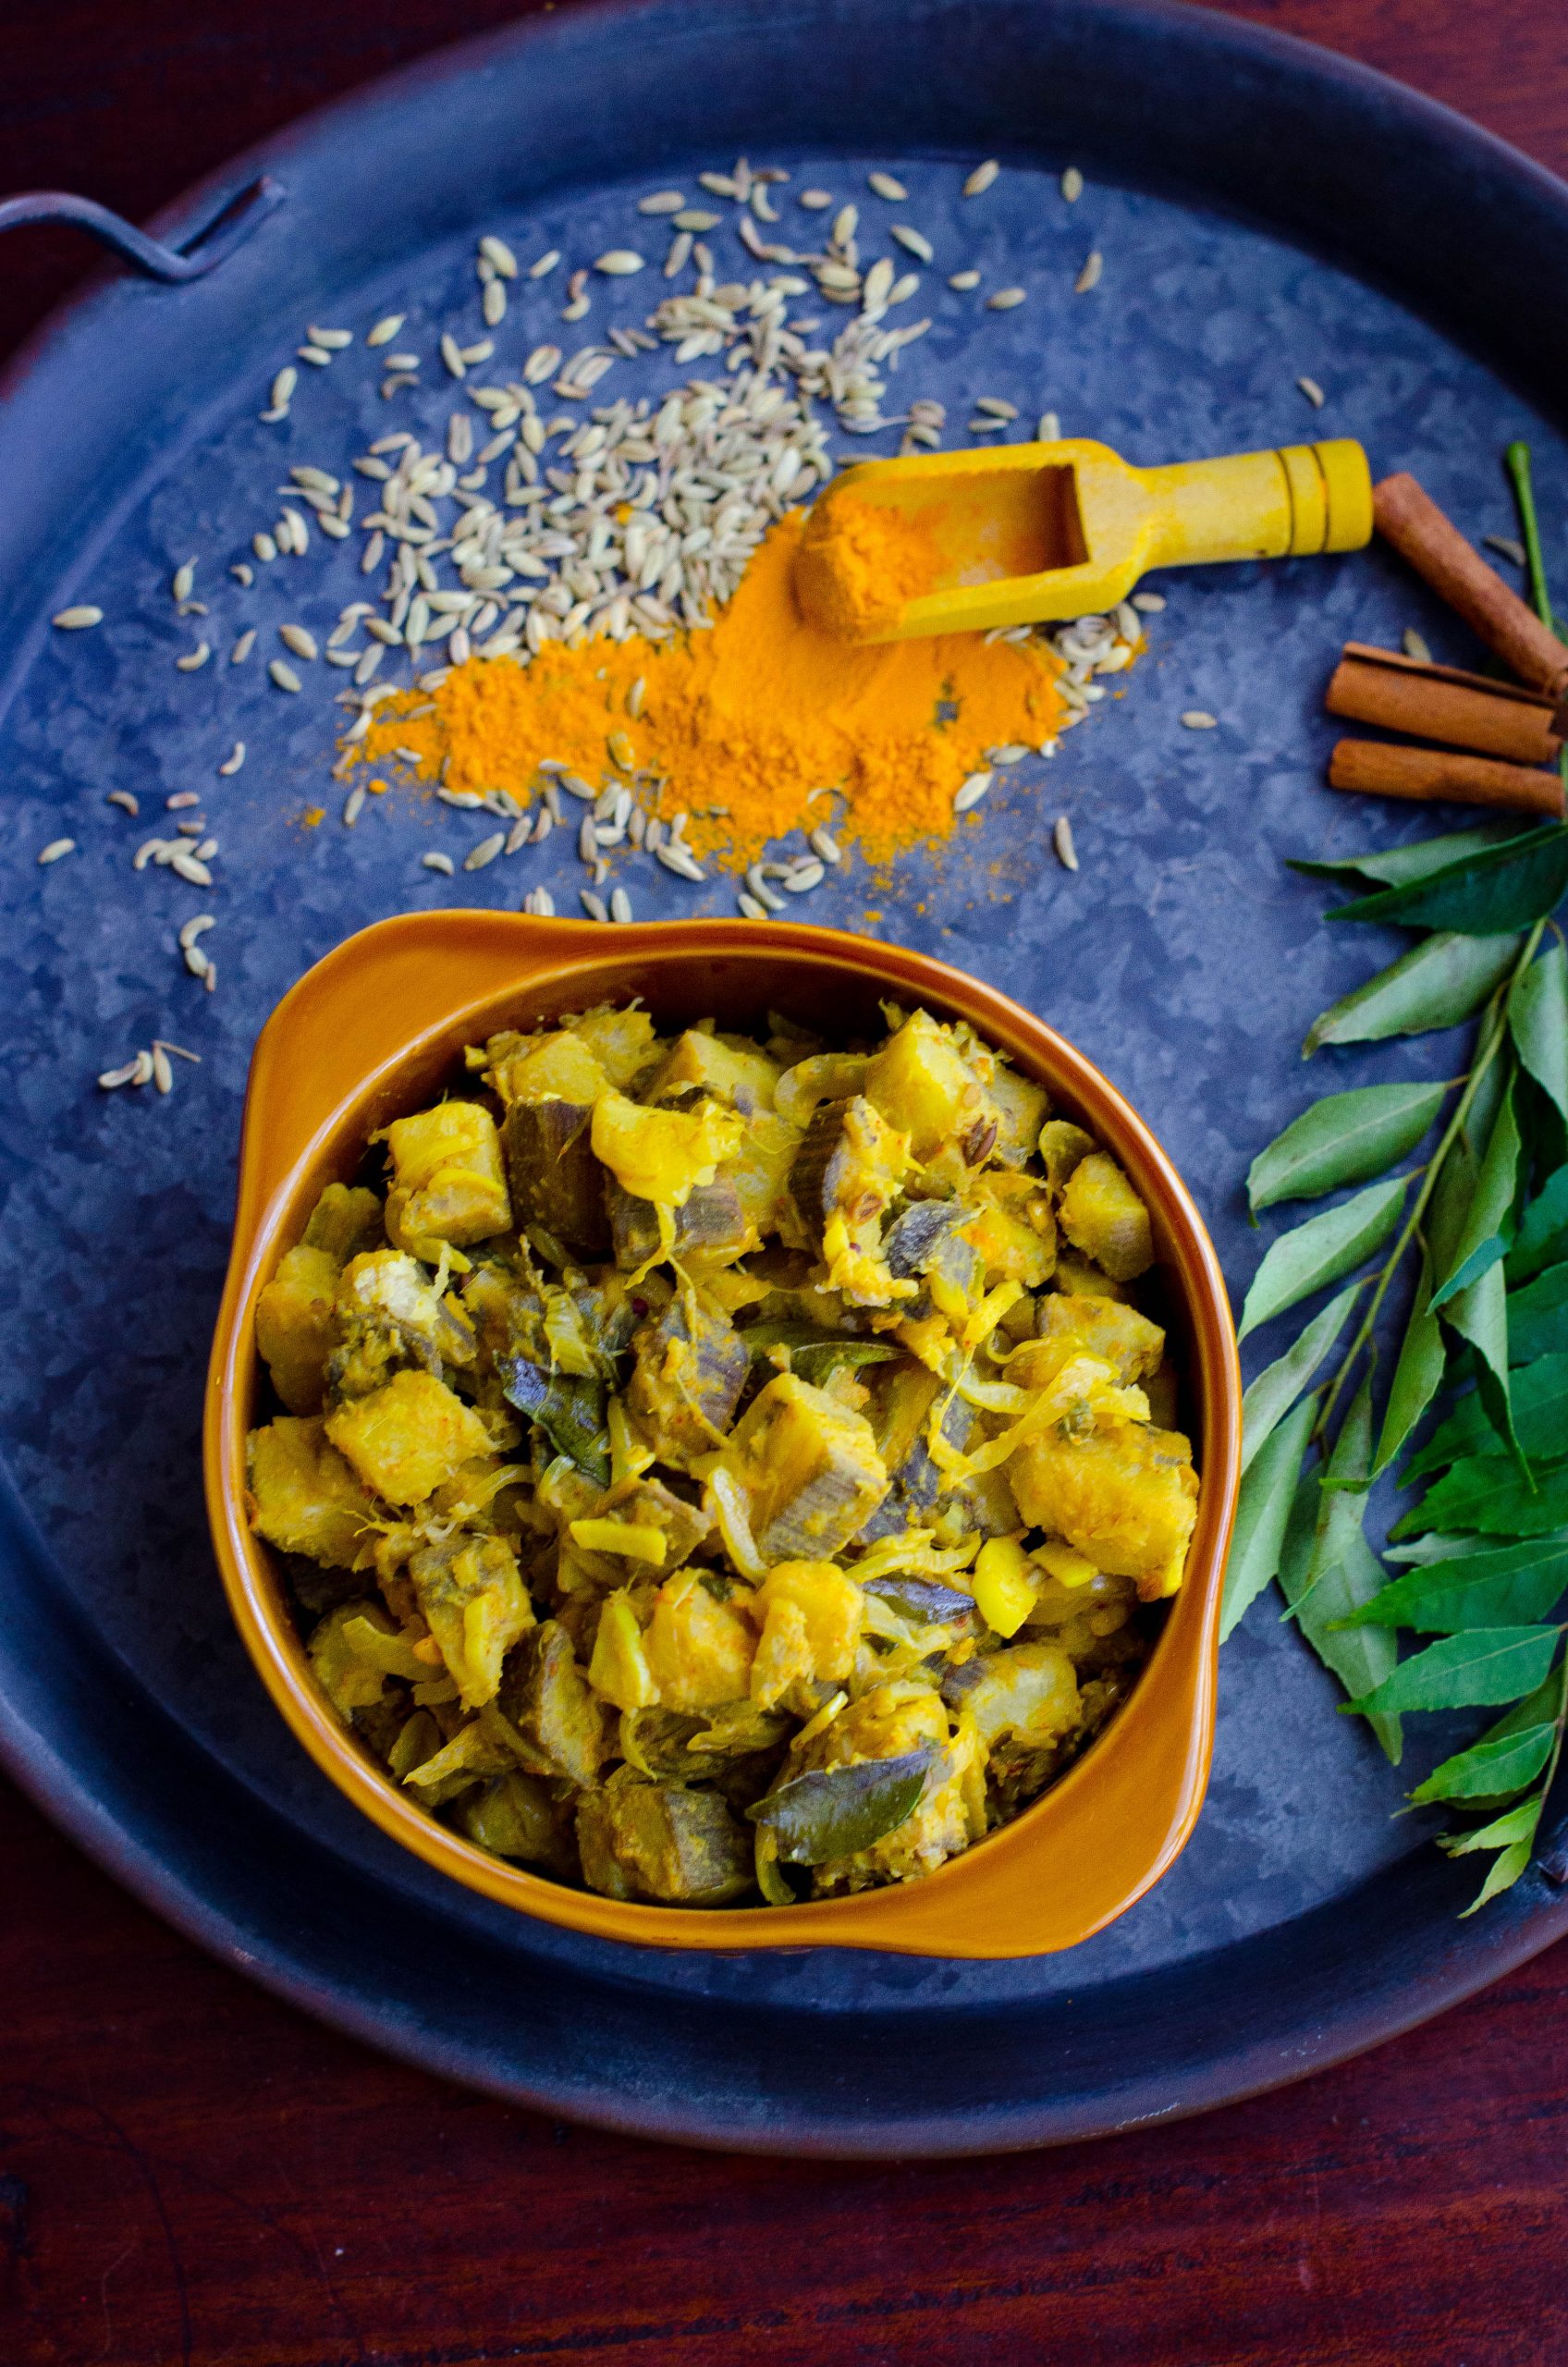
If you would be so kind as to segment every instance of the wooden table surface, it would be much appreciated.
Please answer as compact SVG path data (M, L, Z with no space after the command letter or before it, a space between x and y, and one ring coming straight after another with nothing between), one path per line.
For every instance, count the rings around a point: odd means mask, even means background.
M1526 2367L1568 2358L1568 2298L1559 2249L1568 2215L1568 2030L1562 2008L1568 1944L1434 2025L1312 2082L1177 2127L1029 2157L874 2167L712 2157L558 2127L386 2061L302 2018L161 1927L0 1784L0 2367L469 2367L469 2362L593 2361L596 2367L900 2367L924 2358L995 2367L1127 2361L1131 2367ZM8 0L0 13L0 189L76 188L142 219L199 175L295 115L439 43L517 14L499 0ZM1239 11L1401 75L1568 173L1568 42L1558 0L1252 0ZM68 288L86 251L62 233L26 232L6 241L0 280L0 353Z

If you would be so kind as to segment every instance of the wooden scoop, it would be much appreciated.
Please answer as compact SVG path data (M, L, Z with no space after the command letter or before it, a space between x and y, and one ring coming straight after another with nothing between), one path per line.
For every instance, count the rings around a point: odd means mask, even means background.
M1151 568L1346 551L1366 546L1373 529L1371 481L1365 451L1349 438L1140 470L1095 440L1069 439L865 463L845 473L818 500L807 523L796 566L796 594L808 622L840 638L867 644L1072 618L1113 608Z

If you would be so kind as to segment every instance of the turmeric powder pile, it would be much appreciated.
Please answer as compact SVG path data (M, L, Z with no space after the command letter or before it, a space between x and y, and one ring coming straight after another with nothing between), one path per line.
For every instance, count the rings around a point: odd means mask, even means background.
M839 638L875 637L879 628L892 627L907 604L934 591L943 572L943 557L930 520L867 501L846 490L817 505L803 537L794 575L800 605L807 619Z
M345 751L345 763L384 772L391 762L414 760L418 778L460 791L507 791L526 808L552 764L596 787L627 781L652 819L688 814L687 844L727 868L744 869L788 832L825 823L876 863L915 841L939 841L954 830L954 794L996 745L1054 740L1065 713L1056 684L1063 663L1047 645L958 635L878 646L853 646L808 627L796 604L792 576L805 513L794 510L772 530L754 556L735 596L705 630L661 644L637 638L547 644L531 661L475 656L452 669L434 692L409 690L381 701L364 735Z

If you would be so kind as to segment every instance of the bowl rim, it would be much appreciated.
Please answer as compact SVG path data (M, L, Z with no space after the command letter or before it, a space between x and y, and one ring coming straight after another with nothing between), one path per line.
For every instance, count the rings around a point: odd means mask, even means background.
M1213 1244L1168 1153L1104 1073L1037 1015L940 960L879 940L794 924L698 919L618 927L508 913L447 911L401 915L359 931L316 963L280 1001L259 1035L247 1084L233 1244L209 1368L203 1452L210 1527L230 1611L268 1694L315 1763L384 1833L432 1867L514 1911L632 1944L725 1950L829 1944L929 1956L994 1958L1056 1952L1100 1931L1159 1880L1187 1841L1202 1804L1212 1750L1220 1589L1239 1479L1241 1383L1230 1304ZM920 1881L783 1908L695 1908L604 1899L480 1850L400 1792L337 1720L314 1681L269 1550L251 1535L244 1515L244 1452L256 1381L254 1299L293 1238L302 1203L396 1107L422 1064L436 1074L463 1043L507 1023L508 1004L564 1012L632 987L629 974L672 979L693 963L837 971L865 989L920 1000L971 1024L1087 1120L1148 1199L1168 1277L1183 1311L1204 1488L1186 1574L1146 1668L1115 1720L1054 1785L1013 1820ZM1125 1812L1144 1805L1144 1787L1127 1779L1140 1762L1160 1811L1142 1833L1096 1796L1114 1789ZM1079 1852L1043 1845L1073 1826Z

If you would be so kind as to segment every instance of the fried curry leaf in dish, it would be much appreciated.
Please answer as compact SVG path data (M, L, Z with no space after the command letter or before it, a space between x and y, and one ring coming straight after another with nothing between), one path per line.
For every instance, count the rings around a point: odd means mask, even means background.
M928 1747L886 1761L868 1760L832 1771L802 1774L753 1805L747 1812L752 1821L768 1829L780 1861L814 1866L867 1849L905 1821L920 1797L937 1754Z
M382 1187L333 1185L260 1298L256 1337L278 1408L251 1437L250 1516L284 1560L314 1671L339 1719L420 1808L495 1855L613 1898L712 1908L828 1897L927 1874L1035 1800L1102 1730L1135 1682L1184 1566L1199 1490L1161 1324L1140 1304L1155 1258L1147 1210L1115 1159L967 1028L890 1007L875 1039L827 1046L782 1018L757 1038L704 1024L661 1035L647 1012L605 1007L475 1046L443 1099L395 1120L368 1147L386 1167Z
M558 1453L567 1456L586 1477L607 1486L611 1468L605 1444L605 1391L603 1385L589 1377L551 1371L522 1357L497 1360L496 1370L505 1397L543 1432Z

